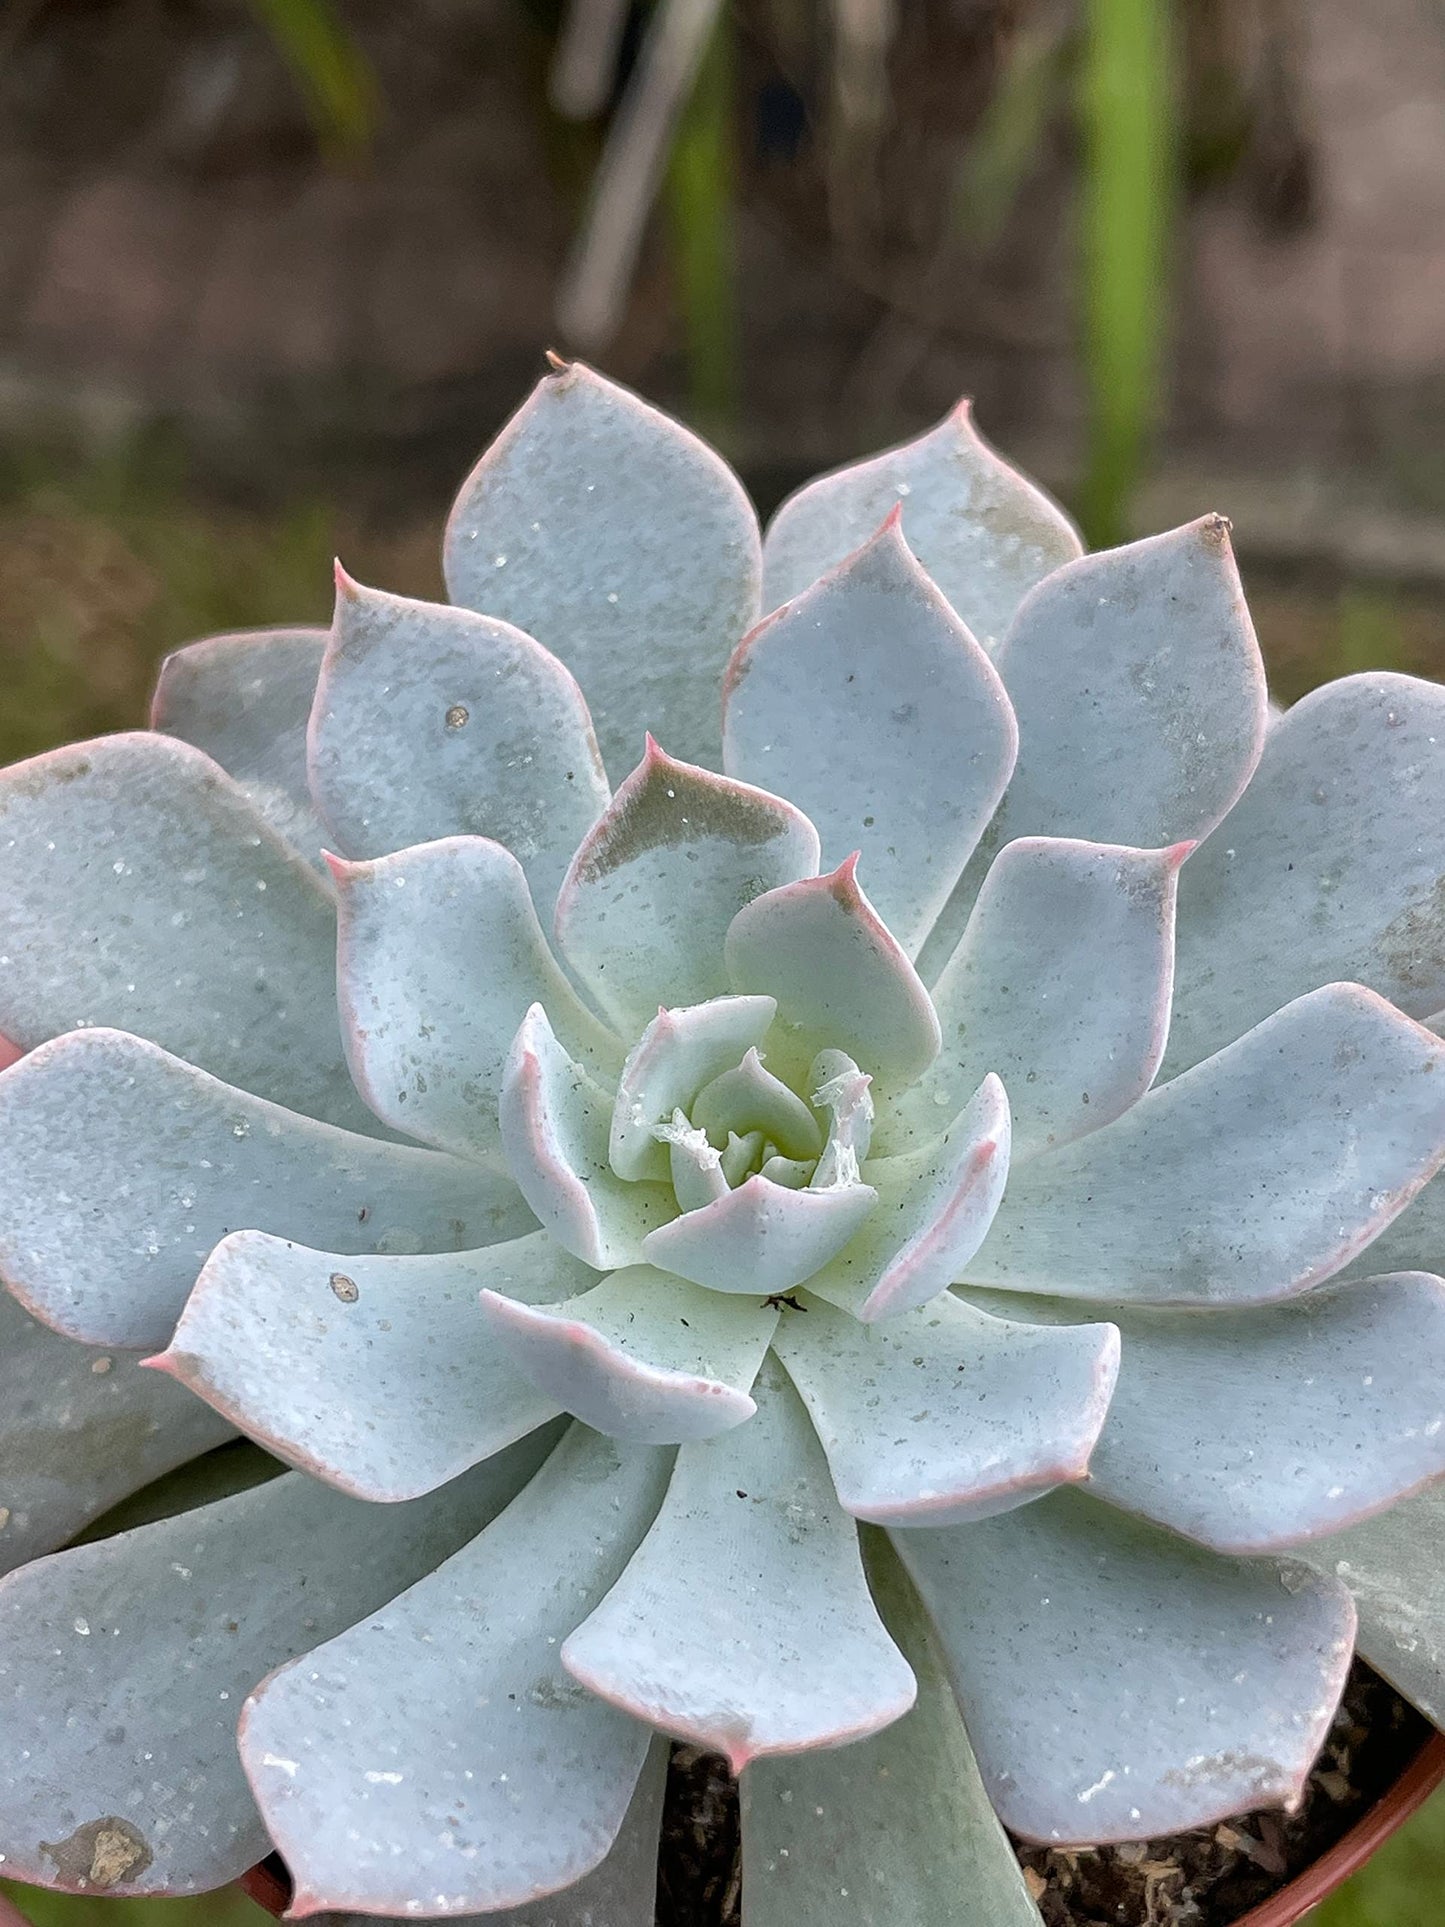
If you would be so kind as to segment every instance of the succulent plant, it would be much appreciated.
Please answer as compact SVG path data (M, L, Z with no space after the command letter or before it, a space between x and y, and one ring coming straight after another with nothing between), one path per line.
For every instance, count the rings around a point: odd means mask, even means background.
M669 1735L722 1751L742 1775L745 1921L1009 1927L1038 1919L1000 1824L1045 1844L1142 1838L1298 1796L1359 1648L1435 1718L1444 1710L1445 1285L1440 1284L1445 1048L1426 1020L1445 1006L1445 691L1396 674L1347 677L1274 719L1222 518L1086 557L1063 513L986 448L962 408L920 440L810 484L781 508L764 543L736 478L684 429L575 364L549 374L466 481L446 533L447 607L339 582L334 628L213 638L166 663L150 730L69 747L0 773L0 1022L22 1055L0 1078L1 1492L0 1852L19 1879L127 1893L206 1890L279 1845L296 1879L295 1910L644 1927ZM208 1503L56 1552L112 1503L240 1431L294 1469Z

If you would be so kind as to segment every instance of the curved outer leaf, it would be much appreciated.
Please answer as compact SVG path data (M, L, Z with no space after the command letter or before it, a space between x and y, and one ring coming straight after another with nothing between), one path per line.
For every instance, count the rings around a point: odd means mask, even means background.
M609 1134L609 1163L618 1176L631 1180L668 1175L668 1152L656 1134L658 1127L669 1123L678 1108L686 1110L701 1088L732 1067L764 1037L776 1013L776 1003L769 997L719 997L701 1005L659 1010L629 1054L621 1074Z
M753 630L734 652L724 686L724 759L729 772L789 796L819 828L829 864L862 849L873 899L889 928L911 954L917 951L1004 793L1017 754L1018 732L1004 686L988 659L905 543L896 509L880 531L844 562Z
M1264 672L1223 517L1209 515L1181 528L1070 563L1026 596L996 660L1018 718L1021 748L1013 781L987 841L992 849L1020 835L1051 834L1153 849L1206 835L1238 798L1259 760L1267 720Z
M603 1074L616 1074L622 1046L582 1005L548 948L519 862L498 844L479 837L453 837L366 863L331 862L338 889L338 977L344 1036L352 1074L371 1109L396 1128L462 1156L494 1153L500 1144L497 1110L503 1067L519 1025L532 1003L542 1001L573 1052Z
M557 658L512 624L465 610L394 596L357 585L338 568L336 612L309 728L309 769L317 805L347 855L373 857L452 835L484 835L508 848L523 866L536 901L549 913L573 851L610 796L585 701L573 677Z
M786 1292L810 1277L852 1239L876 1203L878 1194L868 1185L854 1182L825 1189L786 1187L758 1173L710 1205L686 1213L647 1235L641 1247L648 1262L718 1292L762 1296Z
M724 953L728 975L735 990L774 995L782 1022L792 1029L808 1057L827 1047L848 1052L886 1089L907 1084L920 1076L939 1051L939 1023L927 993L907 957L856 882L856 854L828 875L804 879L767 892L741 908L727 929Z
M1226 1561L1071 1491L1063 1490L997 1518L956 1528L897 1533L893 1540L937 1627L987 1789L1004 1824L1027 1839L1061 1847L1140 1839L1213 1823L1240 1811L1297 1800L1334 1713L1350 1664L1356 1617L1346 1589L1295 1564L1278 1573L1265 1563Z
M816 830L795 807L761 791L674 760L648 736L643 762L620 785L610 807L577 851L557 902L556 933L559 950L603 1011L631 1035L663 1005L686 1005L721 994L730 987L723 962L723 941L732 918L749 901L770 888L817 874L819 844Z
M140 731L69 746L0 771L0 897L7 911L0 967L0 1024L24 1049L77 1026L109 1026L129 1030L260 1096L352 1129L378 1129L347 1075L335 1011L333 908L326 888L295 851L281 841L247 795L204 754L168 737Z
M1380 1510L1445 1474L1445 1282L1415 1272L1374 1278L1270 1308L1192 1317L1137 1311L1118 1312L1125 1361L1106 1426L1091 1465L1091 1489L1107 1500L1143 1514L1223 1552L1257 1553L1296 1545Z
M1400 1271L1424 1271L1438 1276L1445 1272L1445 1177L1432 1178L1388 1225L1339 1275L1346 1280Z
M1150 1094L1112 1125L1017 1172L984 1246L966 1269L971 1283L1101 1301L1243 1306L1287 1298L1325 1280L1357 1253L1404 1207L1445 1156L1445 1052L1435 1037L1359 986L1334 984L1297 1000L1225 1050Z
M541 1005L532 1005L518 1031L503 1076L500 1110L501 1137L511 1173L541 1224L570 1252L599 1271L638 1262L647 1233L676 1210L670 1193L659 1184L626 1182L616 1176L607 1159L612 1102L559 1042Z
M76 1032L37 1049L0 1078L0 1273L30 1311L81 1342L153 1349L164 1346L206 1256L223 1236L239 1227L264 1229L343 1252L466 1249L529 1229L529 1219L513 1186L500 1174L428 1151L360 1136L294 1114L228 1086L137 1038L106 1030Z
M741 1779L744 1927L1043 1927L1017 1860L988 1799L930 1627L911 1586L884 1542L869 1545L868 1573L881 1616L919 1680L914 1709L881 1732L845 1747L753 1762Z
M574 1426L542 1470L488 1529L384 1609L264 1682L247 1704L241 1726L241 1756L267 1824L296 1879L293 1914L302 1917L326 1907L450 1915L524 1905L581 1879L601 1862L618 1835L650 1746L648 1729L576 1689L558 1665L558 1643L605 1594L654 1516L666 1481L668 1454L619 1446Z
M1339 680L1305 697L1273 727L1252 784L1222 827L1189 865L1181 885L1175 1017L1168 1060L1171 1073L1214 1051L1286 1000L1336 978L1359 980L1422 1019L1445 1001L1445 688L1410 676L1378 672Z
M998 1078L990 1074L943 1135L919 1151L869 1162L863 1169L880 1202L863 1225L858 1237L809 1282L813 1291L865 1323L888 1319L928 1304L961 1276L987 1235L1004 1194L1010 1166L1010 1122L1007 1096Z
M45 1329L0 1288L0 1574L57 1548L131 1492L233 1436L231 1426L187 1394L141 1371L135 1358L82 1347Z
M990 650L1004 635L1024 593L1057 567L1081 555L1083 545L1063 510L989 448L975 428L969 402L963 401L933 429L917 439L808 483L781 506L768 529L764 546L764 606L770 610L799 593L863 542L891 510L902 504L904 533L915 554L974 635Z
M204 751L242 786L271 827L316 865L326 836L310 794L306 763L306 729L326 641L325 629L307 627L260 630L210 637L174 651L162 663L151 707L151 727Z
M836 1504L822 1453L797 1395L775 1367L758 1380L758 1412L746 1425L710 1441L682 1446L659 1516L616 1585L562 1646L563 1665L592 1692L663 1729L725 1753L735 1773L760 1756L843 1743L875 1731L904 1715L916 1696L913 1675L884 1628L870 1599L852 1523ZM697 1574L706 1568L713 1582L699 1588Z
M1394 1508L1302 1547L1296 1556L1348 1588L1359 1612L1358 1649L1361 1655L1434 1723L1445 1728L1445 1485L1438 1483Z
M844 1508L859 1518L894 1526L958 1524L1011 1508L1060 1483L1082 1480L1104 1420L1119 1364L1119 1336L1111 1325L1098 1324L1062 1332L990 1317L948 1294L883 1326L868 1326L810 1296L805 1314L783 1318L773 1344L811 1413Z
M483 1290L482 1306L501 1352L547 1397L597 1431L638 1444L670 1444L710 1437L749 1419L757 1408L749 1393L777 1324L779 1311L707 1291L643 1265L612 1273L589 1291L562 1304L532 1307L497 1290Z
M436 1494L400 1508L360 1504L296 1474L114 1538L54 1555L11 1575L0 1588L0 1694L8 1745L0 1769L0 1825L8 1875L65 1890L163 1894L205 1891L234 1879L269 1849L236 1755L235 1727L243 1696L261 1673L363 1617L447 1556L504 1506L538 1461L538 1447L528 1442Z
M581 364L572 363L544 378L467 477L450 515L443 553L451 600L514 622L559 656L581 681L608 765L615 771L631 767L642 727L649 726L691 761L716 761L719 749L716 691L727 656L758 613L760 543L756 518L742 486L724 462L683 427Z
M943 1049L923 1079L903 1095L888 1117L889 1144L933 1135L940 1110L951 1114L989 1070L1000 1075L1011 1100L1013 1163L1098 1129L1129 1108L1149 1088L1163 1054L1170 1018L1176 884L1189 844L1148 851L1055 838L1018 839L999 853L983 884L963 938L931 991L943 1034Z
M491 1286L532 1303L563 1299L592 1275L544 1233L458 1254L355 1257L329 1254L253 1231L223 1239L201 1273L167 1350L150 1363L171 1375L280 1457L358 1498L392 1503L423 1495L549 1421L560 1409L513 1369L493 1342L477 1304L478 1292Z

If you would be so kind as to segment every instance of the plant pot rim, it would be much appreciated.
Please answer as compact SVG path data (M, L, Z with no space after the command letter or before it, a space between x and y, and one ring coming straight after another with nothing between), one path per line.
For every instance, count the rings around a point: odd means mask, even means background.
M1445 1779L1445 1732L1433 1733L1399 1776L1338 1842L1264 1902L1236 1920L1233 1927L1293 1927L1367 1861L1379 1847L1410 1818ZM269 1868L259 1864L241 1882L252 1899L278 1917L282 1913L288 1898L285 1888Z

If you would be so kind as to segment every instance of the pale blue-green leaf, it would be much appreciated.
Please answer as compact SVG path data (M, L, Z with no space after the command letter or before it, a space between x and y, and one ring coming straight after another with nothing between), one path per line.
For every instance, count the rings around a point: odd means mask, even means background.
M309 735L309 776L318 807L344 854L370 858L452 835L482 835L506 846L521 863L536 901L548 916L575 847L608 801L609 792L587 709L574 678L556 657L512 624L464 610L363 589L338 570L335 620L317 688Z
M895 513L874 538L744 638L730 664L725 684L724 759L729 773L787 795L820 829L825 863L836 864L852 850L862 850L871 897L894 936L913 954L934 922L1004 792L1017 754L1018 734L1008 697L995 669L906 544Z
M1437 1177L1428 1182L1339 1275L1351 1279L1400 1271L1420 1271L1445 1276L1445 1177Z
M747 1424L718 1438L681 1447L660 1515L616 1585L562 1647L563 1665L583 1686L643 1721L726 1754L735 1773L760 1756L843 1743L876 1731L906 1713L916 1694L912 1672L881 1624L868 1592L853 1521L838 1507L823 1455L801 1403L779 1368L771 1366L757 1380L758 1412Z
M236 1878L270 1849L242 1772L234 1736L244 1697L260 1675L366 1616L455 1551L508 1502L539 1461L539 1446L529 1441L434 1495L395 1508L362 1504L293 1473L230 1498L30 1565L0 1585L0 1692L7 1742L0 1768L0 1834L7 1872L22 1880L78 1892L183 1893L211 1890Z
M757 520L741 484L723 461L682 426L577 362L544 377L469 475L451 512L443 550L448 592L454 602L514 622L556 653L577 676L590 707L605 758L615 774L632 766L644 728L651 728L690 761L716 762L719 752L718 686L730 651L758 614L761 561Z
M511 1173L539 1222L568 1250L598 1271L640 1261L645 1236L676 1211L670 1192L662 1184L625 1182L614 1173L607 1158L613 1100L569 1054L555 1034L541 1005L532 1005L518 1031L504 1070L500 1108L501 1139Z
M656 1135L667 1146L670 1179L679 1211L687 1212L701 1208L722 1198L729 1188L723 1168L723 1155L708 1140L704 1132L690 1122L679 1108L668 1122L656 1127Z
M723 1071L734 1066L767 1033L777 1010L771 997L719 997L698 1005L659 1009L627 1057L620 1077L609 1133L609 1161L615 1174L627 1180L666 1177L670 1163L665 1143L657 1135L658 1127L670 1125L675 1110L689 1111L694 1097Z
M1346 1588L1296 1566L1224 1559L1066 1488L999 1517L960 1527L899 1532L893 1540L937 1628L987 1790L1005 1826L1027 1839L1059 1847L1141 1839L1211 1824L1239 1812L1297 1801L1331 1722L1350 1666L1356 1617Z
M611 805L576 854L556 907L556 936L561 953L602 1010L631 1035L665 1005L695 1003L729 989L722 950L728 926L741 907L766 890L817 874L818 834L799 810L773 796L672 759L649 736L643 761L619 787Z
M1336 681L1308 695L1272 728L1256 775L1227 821L1193 858L1181 879L1175 1014L1167 1063L1171 1074L1215 1050L1290 998L1339 977L1361 981L1420 1018L1445 1003L1445 689L1435 682L1379 672Z
M531 1004L541 1001L570 1049L600 1074L616 1074L623 1047L584 1007L549 951L520 864L498 844L479 837L453 837L366 863L332 862L338 889L338 985L344 1037L353 1077L372 1109L389 1124L459 1156L494 1155L500 1142L497 1117L502 1071L518 1027Z
M1238 798L1258 762L1267 722L1264 671L1223 518L1210 515L1178 529L1073 562L1038 586L1023 603L996 660L1019 721L1018 767L986 843L993 849L1020 835L1050 834L1152 849L1206 835Z
M670 1749L665 1739L654 1738L619 1834L602 1863L575 1884L537 1900L481 1915L448 1916L454 1927L654 1927L657 1887L659 1839ZM311 1916L316 1927L377 1927L381 1918L392 1927L403 1927L418 1916L335 1915Z
M641 1247L649 1263L718 1292L765 1296L788 1291L811 1276L852 1239L872 1209L879 1195L867 1184L856 1182L827 1188L792 1188L757 1173L711 1204L686 1213L648 1234Z
M504 1174L416 1147L387 1143L305 1118L230 1087L138 1038L107 1030L77 1032L42 1046L0 1077L0 1272L23 1303L48 1324L85 1343L154 1349L164 1346L206 1256L223 1236L239 1228L267 1230L343 1253L461 1250L517 1235L532 1225L520 1196Z
M729 1135L759 1129L778 1146L784 1156L798 1159L817 1158L824 1145L817 1117L807 1104L765 1067L756 1048L752 1048L735 1068L724 1071L703 1089L688 1108L690 1118L718 1148L726 1144Z
M914 1708L880 1733L843 1747L754 1762L740 1780L744 1927L1043 1927L1011 1846L989 1802L926 1615L885 1541L867 1545L869 1581L882 1618L917 1677L919 1694Z
M482 1306L499 1350L542 1394L595 1430L636 1444L671 1444L707 1438L750 1419L757 1407L749 1394L778 1321L778 1310L698 1287L645 1265L614 1272L586 1292L561 1304L538 1305L509 1296L502 1287L483 1291Z
M975 636L990 650L1003 637L1023 594L1051 571L1082 554L1080 538L1061 508L998 456L979 435L966 400L933 429L908 443L810 482L782 505L768 528L764 548L764 607L771 609L798 594L868 538L894 507L903 506L903 530L911 548Z
M998 1073L1010 1097L1014 1164L1097 1129L1125 1111L1147 1091L1162 1057L1169 1025L1177 877L1189 845L1145 851L1051 837L1015 840L999 854L985 879L962 940L931 990L943 1033L943 1049L920 1083L904 1093L888 1117L889 1148L935 1134L940 1113L950 1115L989 1070Z
M1105 1323L1063 1332L991 1317L949 1295L881 1325L867 1325L810 1294L803 1311L783 1317L773 1343L810 1412L844 1507L857 1517L892 1526L949 1525L1007 1510L1059 1484L1083 1479L1108 1406L1120 1359L1118 1333Z
M250 631L207 638L174 651L162 664L152 703L151 726L203 750L242 786L272 827L316 865L326 836L310 794L306 761L306 730L328 632L315 627Z
M1345 1585L1355 1600L1359 1622L1357 1645L1362 1656L1437 1725L1445 1729L1445 1484L1438 1483L1392 1509L1300 1548L1296 1556Z
M326 887L296 851L283 842L243 790L203 753L167 736L139 731L66 747L0 771L0 899L5 903L6 927L0 963L0 1028L25 1049L77 1026L111 1026L144 1036L243 1089L348 1128L380 1133L347 1074L336 1011L334 910Z
M82 1346L47 1329L26 1313L9 1293L0 1288L0 1574L59 1547L121 1499L234 1435L230 1426L200 1402L142 1370L134 1357Z
M921 1149L867 1162L862 1175L880 1200L853 1242L810 1281L810 1288L846 1312L868 1322L887 1319L925 1305L957 1281L985 1239L1003 1197L1009 1173L1010 1129L1008 1098L998 1077L989 1075L945 1132Z
M1300 998L1216 1055L1147 1095L1113 1124L1016 1172L986 1242L966 1270L968 1282L1089 1300L1207 1306L1263 1304L1300 1293L1337 1272L1405 1207L1445 1157L1445 1053L1440 1040L1358 985L1333 985Z
M442 1914L523 1906L580 1880L603 1860L618 1835L649 1749L649 1729L578 1689L557 1662L560 1643L609 1590L655 1515L667 1480L669 1454L649 1448L623 1447L575 1425L533 1481L484 1532L381 1611L264 1682L248 1703L241 1730L241 1757L270 1832L293 1874L297 1915L329 1907Z
M559 1410L499 1352L478 1306L478 1292L491 1287L531 1303L564 1299L592 1276L543 1231L476 1251L433 1255L343 1257L251 1231L223 1239L201 1273L167 1350L153 1362L286 1461L360 1498L393 1503L428 1492L548 1421Z
M939 1024L928 994L908 958L857 883L855 858L850 857L831 873L784 885L755 898L735 915L726 933L725 958L728 975L735 990L772 995L778 1000L779 1017L809 1059L825 1047L846 1051L886 1090L904 1086L919 1077L939 1052Z
M1124 1362L1113 1404L1090 1468L1090 1490L1226 1553L1260 1553L1301 1544L1389 1506L1445 1473L1445 1283L1422 1273L1407 1273L1373 1278L1306 1295L1287 1305L1191 1316L1141 1310L1118 1311Z

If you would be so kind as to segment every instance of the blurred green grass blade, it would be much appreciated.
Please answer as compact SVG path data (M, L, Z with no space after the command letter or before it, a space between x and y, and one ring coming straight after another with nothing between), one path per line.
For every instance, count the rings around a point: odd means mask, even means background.
M372 67L329 0L251 0L251 5L292 72L306 100L317 135L327 153L339 160L355 159L368 150L375 128L379 95Z
M235 1888L182 1900L160 1900L66 1896L12 1883L2 1883L0 1889L35 1927L265 1927L270 1917Z
M733 208L734 160L732 149L733 63L728 14L724 10L715 27L691 97L681 117L667 169L666 199L678 300L686 334L691 410L695 423L707 433L724 438L734 419L737 400L738 341Z
M1081 199L1082 322L1090 408L1088 456L1079 498L1080 517L1092 547L1107 547L1127 538L1129 504L1137 487L1159 407L1169 248L1175 200L1175 93L1170 0L1086 0L1077 101L1083 152Z
M1037 25L1024 24L1013 39L992 95L957 169L952 189L951 224L968 241L982 250L992 246L1004 231L1022 189L1034 169L1045 132L1058 100L1063 77L1066 39L1063 16Z

